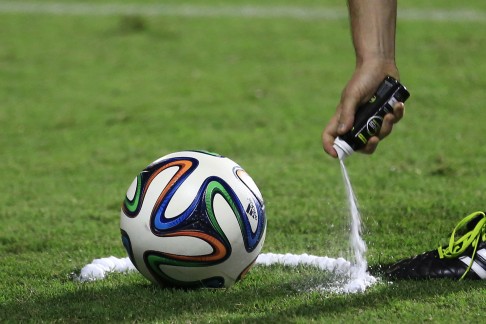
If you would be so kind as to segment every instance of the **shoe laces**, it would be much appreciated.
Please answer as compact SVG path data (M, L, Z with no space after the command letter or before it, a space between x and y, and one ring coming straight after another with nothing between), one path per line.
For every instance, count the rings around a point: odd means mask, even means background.
M463 255L467 249L471 246L473 247L473 252L471 256L471 261L465 272L460 279L461 281L469 271L473 264L477 249L478 246L481 241L486 241L486 213L478 211L467 216L458 223L451 234L449 241L449 245L445 247L439 246L438 251L440 259L447 258L457 258ZM464 227L468 228L467 224L474 220L475 221L479 219L472 229L458 238L456 238L456 234Z

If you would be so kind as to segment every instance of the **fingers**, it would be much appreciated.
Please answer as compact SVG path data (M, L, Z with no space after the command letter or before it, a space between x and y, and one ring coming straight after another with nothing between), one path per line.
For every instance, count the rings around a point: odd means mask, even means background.
M359 98L352 94L350 94L345 91L343 95L342 101L338 107L337 111L339 112L339 117L337 125L337 131L338 135L343 135L353 127L354 117L356 113L356 108L359 104Z
M400 121L403 117L405 112L405 107L404 103L400 102L399 102L395 104L393 108L393 114L395 117L394 123L396 123Z
M372 154L376 149L380 141L389 135L392 131L394 125L403 118L405 109L404 103L399 102L394 105L393 109L393 113L390 113L385 116L378 136L371 137L364 148L360 150L361 153L368 154ZM339 125L348 117L343 117L342 106L344 105L340 105L337 110L337 111L323 131L322 138L323 147L326 153L335 158L338 157L337 153L333 146L336 137L343 134L340 133Z
M346 93L346 89L342 95L341 102L338 106L335 113L324 130L322 134L322 139L323 147L326 153L335 158L339 157L337 153L333 146L335 140L339 135L343 135L349 131L353 126L355 111L359 101L355 96Z
M358 152L360 152L366 154L370 154L374 153L378 145L380 140L377 136L372 136L368 141L365 147Z
M382 124L378 137L380 138L378 139L382 139L384 138L390 134L393 128L393 126L395 122L396 117L392 114L386 114L384 118Z
M347 108L345 109L342 107L346 106L342 103L339 104L336 111L323 131L322 135L322 139L323 147L326 153L335 158L339 158L337 153L333 146L335 140L339 135L343 135L352 128L353 120L354 122L355 107L350 104L348 98ZM345 98L344 93L342 98Z
M394 105L393 109L393 113L388 113L390 114L385 115L381 128L379 135L379 138L382 139L389 135L393 129L393 125L400 121L402 118L404 114L404 108L405 108L403 103L399 102Z
M335 138L339 135L337 133L338 123L338 113L336 113L331 119L327 126L325 128L322 134L322 139L323 147L326 153L335 158L339 157L338 156L333 146Z
M359 151L362 153L367 154L371 154L375 152L380 141L386 137L392 132L393 126L395 124L403 118L404 112L405 107L403 103L399 102L394 105L393 109L393 113L388 113L390 114L385 115L379 135L371 137L364 148Z

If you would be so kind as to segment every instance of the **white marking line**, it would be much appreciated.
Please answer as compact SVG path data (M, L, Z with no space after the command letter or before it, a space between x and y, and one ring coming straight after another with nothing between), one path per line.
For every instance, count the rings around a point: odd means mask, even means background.
M370 286L376 283L377 279L353 265L349 262L342 258L334 259L335 258L322 257L304 254L299 255L291 254L281 254L267 253L259 255L255 263L258 264L268 266L275 264L281 264L286 266L295 267L299 265L306 265L316 267L321 270L349 277L347 282L337 282L332 288L318 287L316 288L338 293L352 293L363 292ZM94 259L91 263L82 268L79 276L73 278L76 280L82 282L105 279L108 274L113 272L126 273L137 270L128 257L122 258L117 258L112 256L107 258Z
M177 5L139 4L77 3L63 3L51 2L45 3L0 1L0 13L31 14L100 16L127 15L160 16L195 17L232 18L258 18L263 19L282 18L306 20L338 20L347 18L347 12L345 6L338 8L299 6L242 5L205 5L185 4ZM466 22L486 22L486 12L472 9L405 9L399 9L399 19L407 21Z

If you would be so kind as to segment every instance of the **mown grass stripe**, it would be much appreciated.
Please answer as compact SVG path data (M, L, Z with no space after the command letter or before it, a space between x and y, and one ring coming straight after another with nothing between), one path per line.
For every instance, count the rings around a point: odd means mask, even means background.
M43 3L6 1L0 3L0 13L33 14L64 15L78 15L101 16L124 15L165 16L200 17L227 18L255 18L264 19L281 18L311 20L338 20L347 18L346 6L333 8L329 7L288 6L250 5L206 5L184 4L179 5L147 4L141 4L75 3L59 3L55 2ZM406 9L399 9L399 19L409 21L464 22L486 22L486 12L464 8L464 9Z

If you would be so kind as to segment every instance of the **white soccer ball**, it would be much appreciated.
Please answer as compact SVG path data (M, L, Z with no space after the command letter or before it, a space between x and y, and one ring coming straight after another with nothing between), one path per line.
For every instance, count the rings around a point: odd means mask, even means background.
M128 189L121 211L121 227L122 241L131 260L140 273L153 282L165 286L188 287L209 287L214 288L229 287L244 276L251 267L261 251L266 233L266 222L264 202L260 191L249 175L237 164L231 160L216 154L199 151L184 151L167 155L153 162L138 175Z

